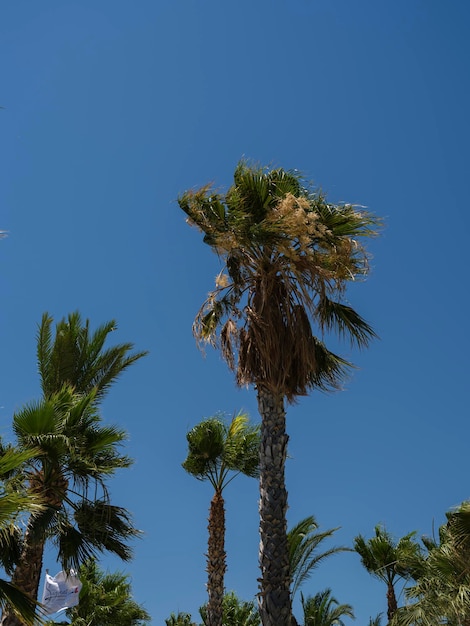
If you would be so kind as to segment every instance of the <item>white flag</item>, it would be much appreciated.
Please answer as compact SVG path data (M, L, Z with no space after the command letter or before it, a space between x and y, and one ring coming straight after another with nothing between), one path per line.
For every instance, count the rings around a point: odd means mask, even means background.
M68 576L62 571L53 577L46 573L42 602L45 614L50 615L64 609L78 605L79 595L82 585L75 572L71 570Z

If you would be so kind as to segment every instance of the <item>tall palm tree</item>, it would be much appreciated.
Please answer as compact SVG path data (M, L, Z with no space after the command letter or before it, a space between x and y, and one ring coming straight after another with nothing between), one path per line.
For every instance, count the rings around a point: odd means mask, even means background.
M361 534L354 539L354 549L360 555L362 563L369 573L385 583L387 587L387 616L389 624L398 608L395 587L398 580L405 580L413 577L421 566L422 558L420 546L414 539L416 533L412 532L396 541L386 530L382 525L376 525L375 530L375 536L366 540Z
M182 465L186 471L200 480L208 480L214 489L214 495L211 501L208 528L209 533L207 561L208 583L207 626L222 626L223 615L224 577L226 569L225 534L225 512L223 492L228 483L237 475L241 473L255 478L259 473L259 427L250 425L246 413L237 413L228 425L219 417L212 417L199 423L187 434L188 454Z
M13 490L8 488L4 481L14 472L33 456L34 452L14 450L11 446L4 448L0 441L0 564L6 572L10 572L17 554L18 544L18 519L25 514L37 515L43 510L43 506L38 495L27 491ZM6 581L0 578L0 605L2 609L8 604L13 612L24 622L30 626L34 623L36 615L36 603L28 596Z
M291 598L294 599L295 595L305 581L309 579L314 570L323 560L332 555L338 553L352 550L346 547L333 547L321 552L318 551L324 540L330 538L339 528L335 528L324 531L318 531L318 524L313 515L303 519L290 529L287 536L289 549L289 561L291 576Z
M303 626L344 626L343 618L347 617L354 619L353 607L348 604L340 604L331 594L331 589L328 588L312 597L305 598L301 593L301 601L303 610L304 618Z
M133 344L123 344L109 349L104 347L107 336L115 327L114 321L104 325L90 335L88 320L83 326L79 314L75 313L58 323L54 340L51 331L52 318L44 315L38 334L38 362L44 396L40 401L30 404L13 416L13 428L20 449L29 450L34 447L35 455L26 463L22 474L23 482L42 498L47 508L42 514L29 518L21 543L21 550L13 571L12 583L37 601L44 548L48 540L56 545L59 559L65 569L78 568L81 562L105 550L111 551L125 560L130 558L131 552L126 542L138 534L126 510L111 504L105 482L117 469L129 466L133 461L120 453L119 449L127 436L122 429L101 424L98 405L120 373L145 353L129 354ZM19 626L20 622L15 614L6 608L2 620L2 626Z
M94 559L81 565L78 574L83 585L80 594L80 601L78 605L66 610L66 614L70 621L71 626L131 626L144 626L149 623L151 618L147 611L133 599L129 576L121 572L110 573L102 571Z
M287 445L284 404L313 389L331 390L339 387L352 364L328 350L317 336L333 329L359 346L365 346L375 334L370 325L342 300L347 283L368 273L368 256L359 239L377 234L378 220L366 211L347 204L333 205L320 193L309 188L298 172L279 169L270 170L240 162L235 171L233 184L224 195L207 185L196 191L188 191L179 197L179 204L191 223L203 232L205 241L218 255L224 266L217 278L215 287L196 316L193 331L199 341L219 346L239 385L255 384L262 419L260 455L260 614L264 626L289 626L291 611L289 561L286 518L287 496L284 477Z

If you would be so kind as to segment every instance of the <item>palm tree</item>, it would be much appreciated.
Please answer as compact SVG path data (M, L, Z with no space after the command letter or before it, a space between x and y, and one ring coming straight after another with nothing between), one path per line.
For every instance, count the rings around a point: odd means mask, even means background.
M301 593L301 599L304 616L304 621L303 626L344 626L343 618L347 617L354 619L353 607L348 604L339 604L337 600L331 594L331 589L328 588L312 597L305 598Z
M127 511L110 503L105 481L120 468L129 467L133 461L118 451L126 437L126 432L113 426L102 425L98 405L120 373L145 353L129 354L133 344L124 344L108 349L103 348L107 335L116 327L114 322L106 323L90 336L88 320L83 327L79 313L74 313L57 324L54 341L51 332L52 318L44 315L38 334L38 362L44 396L40 401L28 405L13 417L13 427L20 449L27 450L34 448L35 454L27 463L22 474L23 482L44 499L47 509L42 514L29 517L21 544L21 551L13 569L12 583L29 595L30 599L37 600L44 548L48 539L56 545L59 559L64 569L77 568L84 561L107 549L127 561L132 553L126 542L139 534L132 524ZM2 626L18 626L21 622L8 608L3 614Z
M83 585L80 594L80 601L78 605L65 611L70 621L71 626L107 626L111 624L115 626L144 626L149 623L151 618L147 611L133 599L131 585L129 581L129 576L121 572L106 573L101 570L93 559L83 564L79 570L79 578Z
M200 480L208 480L214 489L214 495L211 502L208 529L209 533L207 563L208 580L207 587L209 600L207 606L207 622L209 626L222 626L224 589L224 576L226 568L225 535L225 514L223 490L234 477L241 473L255 478L258 474L259 427L249 425L247 414L237 413L228 425L219 417L212 417L199 423L187 434L188 448L188 456L182 465L186 471Z
M15 523L20 517L26 513L37 515L44 509L40 499L36 494L27 491L11 490L5 484L4 480L30 459L34 452L18 451L9 446L5 448L0 442L0 508L0 564L6 572L10 572L17 552L18 544L18 527ZM2 609L8 604L13 612L26 624L31 625L35 622L36 602L7 581L0 579L0 605Z
M375 530L375 536L367 541L361 534L354 539L354 549L360 555L362 563L369 573L385 583L387 587L387 616L389 624L398 608L395 589L396 582L401 579L408 579L416 573L422 562L421 549L414 539L416 533L412 532L396 541L392 537L382 525L376 525Z
M395 613L392 624L398 626L431 626L444 623L454 626L470 626L470 502L464 502L457 509L447 513L447 523L439 529L439 541L423 538L423 542L428 550L427 555L422 561L422 566L415 577L416 583L404 591L408 602Z
M323 560L332 555L340 552L353 551L348 547L334 547L319 553L318 550L324 540L331 537L339 528L335 528L320 532L318 530L318 524L313 516L309 516L299 522L289 530L287 536L289 548L289 561L291 576L291 599L293 600L296 593L304 582L310 577L314 570Z
M217 254L224 264L215 285L196 317L193 330L198 341L219 346L239 385L255 384L262 419L260 455L260 612L263 626L289 626L291 611L289 561L286 518L287 498L284 475L288 437L286 433L284 405L312 389L331 390L339 387L351 366L349 362L328 350L314 332L313 323L317 324L318 334L334 329L359 346L365 346L376 333L343 299L347 283L368 273L368 255L358 239L377 234L378 220L369 213L349 204L333 205L320 193L310 188L297 171L269 170L240 162L235 171L233 184L224 195L207 185L196 191L185 192L178 200L189 221L203 232L205 241Z

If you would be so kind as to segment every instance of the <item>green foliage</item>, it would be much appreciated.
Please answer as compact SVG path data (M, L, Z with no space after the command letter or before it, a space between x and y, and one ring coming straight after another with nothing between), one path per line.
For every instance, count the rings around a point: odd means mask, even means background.
M79 312L73 312L57 323L54 338L52 330L53 319L45 312L38 330L37 343L37 358L43 393L46 398L60 391L64 385L69 385L78 393L88 394L94 389L96 402L101 400L118 377L132 364L148 353L146 352L130 353L134 346L130 343L120 344L106 349L105 344L110 333L116 330L118 324L113 320L106 322L91 333L89 319L83 322Z
M348 604L339 604L337 600L331 594L331 589L328 589L306 598L301 593L301 600L304 617L304 626L344 626L343 618L347 617L354 619L353 607Z
M423 540L428 551L426 557L422 559L421 568L417 570L416 583L404 590L407 602L404 607L399 608L392 621L392 626L433 626L446 623L452 626L467 625L470 621L470 502L464 502L457 509L447 513L447 523L440 528L438 541L430 540Z
M44 508L40 497L26 490L11 489L9 483L4 481L34 455L33 450L23 451L15 450L10 446L5 449L0 442L0 563L7 573L11 573L15 563L19 556L21 533L18 523L22 514L27 513L37 516ZM7 581L0 579L0 608L8 604L25 624L31 625L35 622L36 614L36 603Z
M221 492L224 488L237 474L242 473L248 476L257 477L259 470L259 426L253 426L248 423L248 416L244 413L237 413L228 425L219 415L204 420L191 429L187 434L188 448L188 455L182 466L186 471L200 480L209 480L216 491Z
M224 594L222 611L223 613L223 626L260 626L261 620L254 601L243 601L238 598L234 591ZM199 610L204 626L208 626L207 613L207 605L203 605Z
M187 613L180 612L177 614L172 613L169 618L165 620L166 626L198 626L191 621L191 615Z
M291 577L291 596L293 598L300 587L311 575L316 567L326 558L339 552L350 551L350 549L345 547L334 547L320 553L319 554L318 550L324 540L332 536L339 528L318 532L318 525L313 515L302 520L288 531L287 537L289 548L289 561Z
M67 609L66 614L72 626L123 626L144 626L150 622L150 614L133 599L131 586L128 575L120 572L111 573L102 571L98 566L95 561L91 560L82 565L79 570L79 577L83 586L80 592L79 604L73 608Z
M386 583L393 584L399 578L407 578L412 577L416 569L421 565L421 549L415 539L416 533L412 532L396 541L386 530L382 525L376 525L375 530L375 536L368 540L361 535L356 536L354 543L354 549L360 555L362 563L369 573Z

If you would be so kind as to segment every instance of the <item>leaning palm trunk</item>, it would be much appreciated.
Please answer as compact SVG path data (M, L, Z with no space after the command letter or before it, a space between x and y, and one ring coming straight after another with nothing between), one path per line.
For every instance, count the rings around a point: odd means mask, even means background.
M387 613L388 623L390 624L391 621L398 608L395 591L394 586L391 582L387 586Z
M24 546L18 564L15 569L11 582L15 586L27 595L33 600L37 600L41 574L43 561L44 541L33 540L31 536L31 529L28 528L25 535L24 542ZM24 622L12 611L11 607L7 606L3 612L1 623L2 626L24 626Z
M288 437L286 433L284 403L282 396L278 396L258 386L258 401L259 411L262 418L261 433L260 460L260 564L261 570L259 604L259 609L263 626L291 626L290 576L286 518L287 506L287 494L284 476Z
M39 587L43 563L43 557L45 545L45 535L38 536L33 527L33 520L30 519L25 533L22 551L18 562L13 573L11 583L35 601L38 600ZM52 471L47 481L44 476L44 472L40 470L30 480L31 491L41 496L45 505L57 511L61 506L68 487L68 482L60 473ZM2 614L1 626L20 626L24 624L8 606Z
M222 626L223 616L224 578L226 567L226 555L224 543L225 531L225 517L224 500L220 492L216 492L211 501L208 529L209 533L207 562L208 582L208 601L207 610L208 626Z

